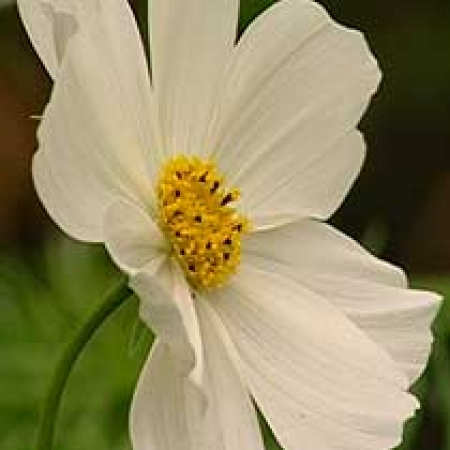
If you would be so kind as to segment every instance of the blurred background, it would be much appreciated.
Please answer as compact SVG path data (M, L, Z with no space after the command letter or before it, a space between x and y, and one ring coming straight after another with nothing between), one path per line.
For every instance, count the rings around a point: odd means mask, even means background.
M450 2L446 0L380 2L353 0L321 1L336 19L345 24L363 30L384 73L384 81L361 125L368 142L368 157L362 174L344 205L333 219L334 224L363 243L375 253L407 269L413 285L438 291L450 298ZM41 113L50 92L50 81L27 40L13 3L0 0L0 449L5 450L32 450L39 410L52 369L63 345L117 274L100 247L83 245L66 239L52 224L36 198L30 176L30 161L35 148L36 120L29 117ZM138 321L134 301L115 314L90 344L71 377L59 424L56 449L122 450L130 448L127 436L127 415L134 384L152 337ZM413 388L422 401L423 409L406 426L403 450L450 450L450 311L447 303L435 324L436 343L426 372ZM273 0L242 0L240 27L241 32L256 15L271 4ZM133 4L143 32L146 36L146 0L135 0ZM278 448L265 424L261 421L269 449Z

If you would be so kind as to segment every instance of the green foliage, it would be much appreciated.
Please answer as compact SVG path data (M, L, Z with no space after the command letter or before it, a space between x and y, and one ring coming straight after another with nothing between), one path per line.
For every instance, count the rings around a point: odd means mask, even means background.
M99 300L105 288L111 285L117 275L108 262L102 250L96 247L77 244L64 240L51 244L47 250L46 257L33 268L22 264L16 258L4 257L0 260L0 372L0 440L3 450L24 450L32 448L39 418L39 413L52 371L65 343ZM112 450L129 448L127 437L127 416L133 390L140 368L147 352L151 337L144 327L138 325L136 302L131 302L112 317L97 334L84 353L70 378L58 425L56 449L73 450L85 449Z

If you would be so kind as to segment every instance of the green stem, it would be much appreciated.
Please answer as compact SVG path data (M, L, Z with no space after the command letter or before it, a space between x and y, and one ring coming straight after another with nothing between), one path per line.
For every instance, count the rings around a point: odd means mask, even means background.
M124 276L118 283L107 291L101 304L97 307L68 344L59 361L54 372L45 402L37 438L36 450L52 450L56 420L60 407L61 399L69 376L77 359L95 332L110 315L123 304L123 302L132 294L127 285L127 280Z

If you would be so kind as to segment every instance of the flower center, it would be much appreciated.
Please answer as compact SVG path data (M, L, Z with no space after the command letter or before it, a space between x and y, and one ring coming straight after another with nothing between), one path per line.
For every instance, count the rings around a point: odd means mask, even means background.
M241 259L241 236L250 229L250 222L231 205L240 197L240 192L236 190L226 191L223 186L224 180L213 162L195 157L180 155L169 160L162 169L157 188L160 225L170 240L173 251L191 284L197 288L208 288L220 286L236 271Z

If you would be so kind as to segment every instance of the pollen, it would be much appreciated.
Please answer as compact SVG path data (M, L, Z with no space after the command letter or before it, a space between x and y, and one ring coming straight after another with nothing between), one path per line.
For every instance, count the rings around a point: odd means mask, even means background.
M190 157L181 155L171 159L163 166L157 187L157 193L160 225L170 241L173 253L178 260L191 285L199 289L207 289L222 286L237 269L241 259L241 236L250 230L250 222L245 216L239 213L234 205L241 195L237 189L226 190L223 177L219 172L214 162L196 157Z

